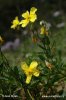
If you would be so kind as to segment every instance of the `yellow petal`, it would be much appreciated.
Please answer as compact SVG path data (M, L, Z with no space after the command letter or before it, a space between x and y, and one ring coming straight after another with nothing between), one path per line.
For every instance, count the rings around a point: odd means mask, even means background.
M15 25L11 25L11 28L15 29L17 27Z
M35 61L33 61L30 65L30 69L33 69L37 67L38 63Z
M40 34L44 34L45 30L44 27L41 27L40 32Z
M37 8L33 7L30 9L30 14L34 14L37 10Z
M35 70L33 74L34 76L38 77L40 73L39 70Z
M18 20L18 16L17 17L16 15L15 20Z
M25 74L27 75L28 73L28 66L24 61L22 64L21 62L21 67Z
M30 21L33 22L37 19L37 15L35 14L30 14Z
M29 84L31 80L32 76L33 75L28 75L26 79L26 83Z
M18 17L15 17L15 18L12 23L14 24L10 26L12 27L11 28L15 29L19 24L19 22Z
M21 20L21 21L22 22L18 23L22 25L22 27L26 27L29 22L30 21L26 19L25 20Z
M22 14L22 17L26 18L29 17L29 12L27 10L26 12Z
M13 24L19 24L19 22L18 17L15 17L14 21L13 19Z

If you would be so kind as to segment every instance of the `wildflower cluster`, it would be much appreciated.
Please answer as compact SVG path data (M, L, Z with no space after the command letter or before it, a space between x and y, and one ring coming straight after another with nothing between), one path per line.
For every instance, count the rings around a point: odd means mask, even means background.
M20 21L19 22L18 17L14 18L16 19L12 21L14 22L11 22L14 24L10 27L14 29L19 25L21 25L21 27L26 27L29 23L30 21L31 23L35 22L35 21L37 18L36 11L38 10L34 7L33 6L30 10L30 11L31 12L27 11L26 12L22 14L22 18L24 18Z
M64 64L63 63L61 57L61 53L58 51L53 52L53 48L55 48L54 44L55 43L51 44L49 30L47 23L44 21L40 21L38 25L39 25L38 27L39 29L35 28L37 29L32 28L32 30L30 30L30 32L33 31L33 33L32 35L34 36L33 41L36 42L39 48L39 50L37 49L36 51L38 52L33 52L31 55L26 58L26 61L22 62L20 66L21 67L15 66L10 66L7 60L3 55L1 51L1 56L4 62L0 63L0 67L2 68L4 68L0 70L1 79L2 77L3 79L3 81L1 80L3 83L4 81L8 88L7 94L9 90L10 92L8 93L17 94L20 90L20 95L23 91L22 88L23 88L25 93L26 99L27 100L41 100L43 95L52 95L56 94L60 95L60 92L57 87L60 80L60 84L62 79L63 83L64 82L66 78L66 65ZM16 28L20 26L23 28L27 26L29 24L34 23L37 19L37 13L36 15L37 8L33 7L29 10L31 11L26 11L26 12L22 14L22 18L20 21L18 17L15 17L15 18L12 23L11 28L15 29ZM0 44L3 41L1 37L0 38ZM1 72L3 71L4 73ZM5 78L3 77L5 76ZM6 83L5 81L6 79ZM37 37L37 40L36 38ZM4 71L5 70L7 71ZM5 75L4 74L5 72ZM2 87L2 84L1 85ZM62 89L63 91L63 88Z
M41 61L39 60L40 61L34 60L36 61L32 60L32 62L28 68L28 66L25 62L21 64L21 68L26 76L26 82L27 84L31 83L32 77L32 76L39 77L40 78L43 73L44 75L49 73L48 72L46 73L42 70L45 70L50 71L51 74L52 70L55 70L56 68L56 64L55 66L56 61L55 57L54 59L54 54L52 54L52 50L50 45L49 34L48 29L49 31L48 23L47 22L42 20L43 21L38 22L40 23L39 27L40 25L39 29L40 29L39 33L41 33L37 35L38 39L40 42L38 42L38 46L44 51L40 54L41 53L38 53L38 57L42 60ZM29 11L26 11L26 12L22 14L23 19L20 21L19 21L17 16L13 22L13 25L10 27L15 29L17 26L21 25L22 28L26 27L28 24L33 23L37 20L37 13L36 15L37 8L33 7L30 9L30 13ZM35 37L31 40L36 41L36 37L34 36ZM44 37L39 36L41 35ZM38 70L37 68L38 65ZM41 41L41 45L40 43ZM55 61L53 60L55 59ZM42 61L42 63L40 62ZM49 76L51 76L50 74Z

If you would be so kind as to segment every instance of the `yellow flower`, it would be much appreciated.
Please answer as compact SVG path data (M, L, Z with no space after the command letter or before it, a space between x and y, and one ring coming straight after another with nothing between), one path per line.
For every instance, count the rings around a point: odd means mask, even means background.
M17 18L16 16L12 23L11 28L15 29L19 24L18 16Z
M48 32L44 26L43 25L40 29L40 34L43 34L48 35Z
M40 34L44 34L45 30L43 26L42 26L40 30Z
M0 44L3 43L3 40L1 36L0 37Z
M35 61L31 62L30 66L28 66L25 62L21 64L21 67L24 72L26 75L26 83L29 84L33 75L37 77L38 77L40 73L38 69L37 70L38 63Z
M51 63L45 60L45 63L47 67L51 70L51 69L53 66Z
M38 10L34 7L33 6L30 10L30 11L31 12L27 11L26 12L22 14L22 16L24 19L20 21L20 23L22 27L26 27L27 26L29 22L34 22L37 18L36 11Z

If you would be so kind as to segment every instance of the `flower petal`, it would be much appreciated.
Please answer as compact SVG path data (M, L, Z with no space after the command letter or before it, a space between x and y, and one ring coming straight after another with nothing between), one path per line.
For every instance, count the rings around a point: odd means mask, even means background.
M18 17L15 17L14 21L13 19L13 24L14 24L18 25L19 23Z
M29 22L30 21L26 19L25 20L21 20L21 21L22 22L18 23L22 25L22 27L26 27Z
M11 28L15 29L19 24L19 20L18 17L15 17L15 18L12 23L14 24L10 26L12 27Z
M34 76L38 77L40 73L40 71L39 70L35 70L33 74Z
M37 15L35 14L30 14L30 21L33 22L37 19Z
M16 15L15 20L19 21L18 20L18 17Z
M42 26L40 30L40 34L44 34L45 32L45 28Z
M29 17L29 12L27 10L26 12L22 14L22 17L26 18Z
M37 8L33 7L30 9L30 14L34 14L37 10Z
M11 28L15 29L16 27L16 25L11 25Z
M33 69L37 67L38 63L35 61L34 61L30 64L30 68Z
M28 66L24 61L22 64L21 62L21 67L25 74L27 75L28 73L27 69L28 71Z
M28 75L26 79L26 83L29 84L31 80L32 76L33 75Z

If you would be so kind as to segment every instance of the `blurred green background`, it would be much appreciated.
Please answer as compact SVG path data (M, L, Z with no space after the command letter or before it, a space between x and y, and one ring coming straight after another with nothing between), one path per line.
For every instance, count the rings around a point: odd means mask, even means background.
M26 54L34 51L35 49L36 51L36 44L32 44L31 38L26 35L23 35L24 31L22 28L21 31L15 30L10 29L11 23L15 16L20 16L22 13L23 12L28 9L28 10L33 6L37 7L38 11L38 14L39 18L37 19L43 20L41 19L45 20L50 23L50 31L52 35L51 37L53 42L54 39L56 41L56 45L57 49L62 51L62 55L64 63L66 60L66 0L0 0L0 34L3 38L5 42L4 44L10 41L12 42L17 38L19 38L21 40L20 44L16 50L8 49L10 50L5 50L5 52L4 52L6 56L11 63L13 62L13 64L17 64L21 60L24 58L25 54L26 52Z

